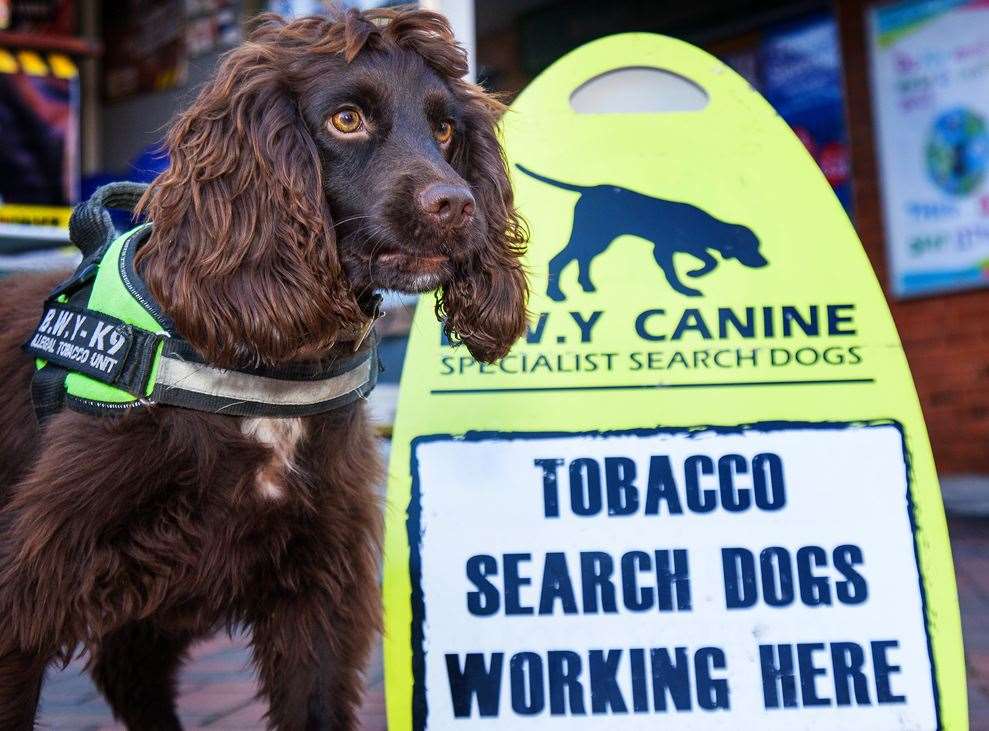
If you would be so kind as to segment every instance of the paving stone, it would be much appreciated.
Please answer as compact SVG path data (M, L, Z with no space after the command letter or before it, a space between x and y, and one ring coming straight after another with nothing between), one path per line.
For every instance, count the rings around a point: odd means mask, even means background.
M206 721L200 728L207 729L244 729L263 728L263 717L267 707L265 703L258 701L249 701L229 713Z

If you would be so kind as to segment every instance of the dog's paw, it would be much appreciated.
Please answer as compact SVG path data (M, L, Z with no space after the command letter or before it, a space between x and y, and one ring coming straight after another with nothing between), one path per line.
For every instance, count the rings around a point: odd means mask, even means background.
M557 302L561 302L565 300L565 296L559 288L549 287L546 293L548 297L552 300Z

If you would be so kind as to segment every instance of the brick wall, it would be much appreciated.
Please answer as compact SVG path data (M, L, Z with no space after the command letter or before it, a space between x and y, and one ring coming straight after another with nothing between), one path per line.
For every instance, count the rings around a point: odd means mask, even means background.
M989 473L989 289L904 301L890 300L891 309L911 367L926 419L938 468L942 474L972 472ZM882 283L886 287L886 261L876 153L874 143L865 11L870 4L864 0L837 0L836 7L841 32L854 188L855 224L863 244Z

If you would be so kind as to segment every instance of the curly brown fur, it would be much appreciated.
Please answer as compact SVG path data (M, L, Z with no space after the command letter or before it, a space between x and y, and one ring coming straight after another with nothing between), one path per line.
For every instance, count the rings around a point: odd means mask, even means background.
M174 319L179 330L216 364L227 365L250 359L273 362L322 352L362 316L355 299L376 286L419 291L440 285L436 308L453 340L462 340L478 359L500 358L525 329L527 287L520 264L526 233L513 205L513 196L495 126L504 107L479 87L463 80L467 62L442 16L427 12L383 9L363 14L351 12L335 20L309 18L287 24L265 15L247 43L227 56L215 79L176 121L168 137L171 166L150 188L141 206L157 228L138 257L151 290ZM440 226L417 210L417 196L434 182L469 189L477 204L474 218L460 229ZM367 142L336 139L327 129L327 114L349 97L357 100L373 127ZM437 255L446 259L421 283L407 265L388 269L381 256L397 250L414 255ZM454 136L447 150L428 143L430 128L446 117L455 124Z
M361 404L319 416L296 419L247 419L159 406L141 406L110 418L63 410L37 429L28 390L34 363L19 348L32 331L54 278L27 275L0 287L0 703L0 729L31 728L45 666L88 649L92 674L119 718L135 729L179 729L174 702L176 674L189 644L223 627L250 627L255 661L273 729L353 729L361 697L361 672L379 626L378 563L382 516L374 488L381 478L378 449ZM525 327L526 285L519 262L524 240L494 129L501 106L461 79L466 60L441 17L424 11L388 10L287 23L266 16L244 46L231 52L190 109L179 116L168 138L172 166L149 188L142 207L154 223L152 237L139 252L138 269L180 333L213 363L224 366L336 357L366 316L360 305L375 288L440 289L437 308L449 333L483 360L503 355ZM359 108L367 133L355 138L333 133L328 122L340 108Z

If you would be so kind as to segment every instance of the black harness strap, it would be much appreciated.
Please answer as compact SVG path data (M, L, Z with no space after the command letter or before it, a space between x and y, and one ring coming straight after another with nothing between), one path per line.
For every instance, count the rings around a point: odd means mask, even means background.
M144 184L125 182L107 184L97 189L89 200L76 206L70 219L69 226L70 241L82 251L84 257L89 258L106 248L112 243L117 234L108 210L114 208L132 212L148 186Z
M46 360L45 364L33 374L31 385L31 393L32 403L39 425L43 425L49 418L62 409L65 402L65 380L69 372L67 368L53 361L46 355L29 347L30 341L24 348L29 352ZM80 281L66 288L64 293L69 294L69 303L77 306L85 304L89 295L88 286L82 289L79 285ZM46 301L46 306L59 295L53 293Z
M65 380L68 374L67 370L50 362L34 372L31 382L31 394L32 404L39 424L43 426L49 418L61 410L65 402Z
M118 208L132 212L147 186L143 184L122 182L108 184L97 189L88 201L78 204L74 209L69 222L69 239L83 254L83 260L72 275L55 287L46 299L46 305L53 302L61 295L67 296L70 304L82 308L88 303L90 285L96 273L99 262L117 235L108 208ZM46 364L36 371L32 378L31 389L32 402L39 424L43 424L63 407L65 402L65 379L70 371L45 356ZM41 352L28 350L41 357Z

